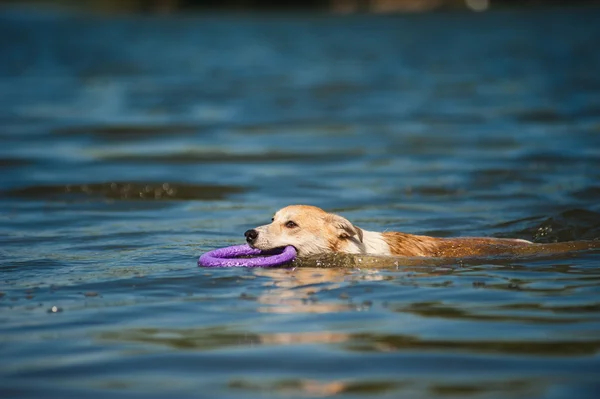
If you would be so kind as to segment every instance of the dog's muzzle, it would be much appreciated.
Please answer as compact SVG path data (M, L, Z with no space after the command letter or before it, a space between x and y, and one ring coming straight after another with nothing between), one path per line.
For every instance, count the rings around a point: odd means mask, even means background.
M255 241L258 236L258 232L254 229L250 229L245 232L244 235L246 237L246 241L250 244L251 244Z

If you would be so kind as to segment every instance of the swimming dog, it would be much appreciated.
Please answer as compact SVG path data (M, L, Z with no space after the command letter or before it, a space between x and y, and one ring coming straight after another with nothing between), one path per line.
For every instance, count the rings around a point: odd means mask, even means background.
M263 250L268 250L286 246L294 246L301 257L339 252L353 254L384 256L425 257L457 258L502 255L533 255L541 253L552 253L600 247L600 243L596 241L546 244L537 244L521 239L478 237L441 238L397 232L378 232L364 230L354 225L344 217L325 211L315 206L303 205L291 205L276 211L271 224L260 226L245 232L246 241L251 247ZM585 243L585 245L573 245L577 243Z

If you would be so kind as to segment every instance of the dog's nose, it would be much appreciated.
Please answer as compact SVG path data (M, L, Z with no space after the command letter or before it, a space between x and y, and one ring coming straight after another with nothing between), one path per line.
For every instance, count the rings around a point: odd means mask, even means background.
M258 236L258 232L254 229L249 229L251 230L247 230L244 234L248 243L252 243Z

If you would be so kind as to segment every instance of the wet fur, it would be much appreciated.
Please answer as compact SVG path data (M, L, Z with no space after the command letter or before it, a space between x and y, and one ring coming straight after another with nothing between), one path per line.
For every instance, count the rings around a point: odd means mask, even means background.
M588 241L545 244L536 244L525 240L481 237L440 238L396 232L378 232L363 230L341 216L327 212L317 207L305 205L293 205L281 209L275 215L271 224L260 226L255 229L258 234L255 240L249 243L253 247L266 250L291 245L297 249L299 256L307 256L339 252L353 254L390 256L459 258L504 255L528 255L564 252L583 249L600 248L600 241ZM288 224L293 221L294 227Z

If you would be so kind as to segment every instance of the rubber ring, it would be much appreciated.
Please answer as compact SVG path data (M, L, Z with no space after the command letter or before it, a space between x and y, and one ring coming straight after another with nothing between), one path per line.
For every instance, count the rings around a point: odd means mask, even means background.
M288 246L282 249L278 249L267 251L251 248L248 244L226 247L207 252L201 256L198 261L198 266L207 267L269 267L282 265L294 260L297 255L296 249L292 246ZM245 258L238 258L241 256L258 256L259 257Z

